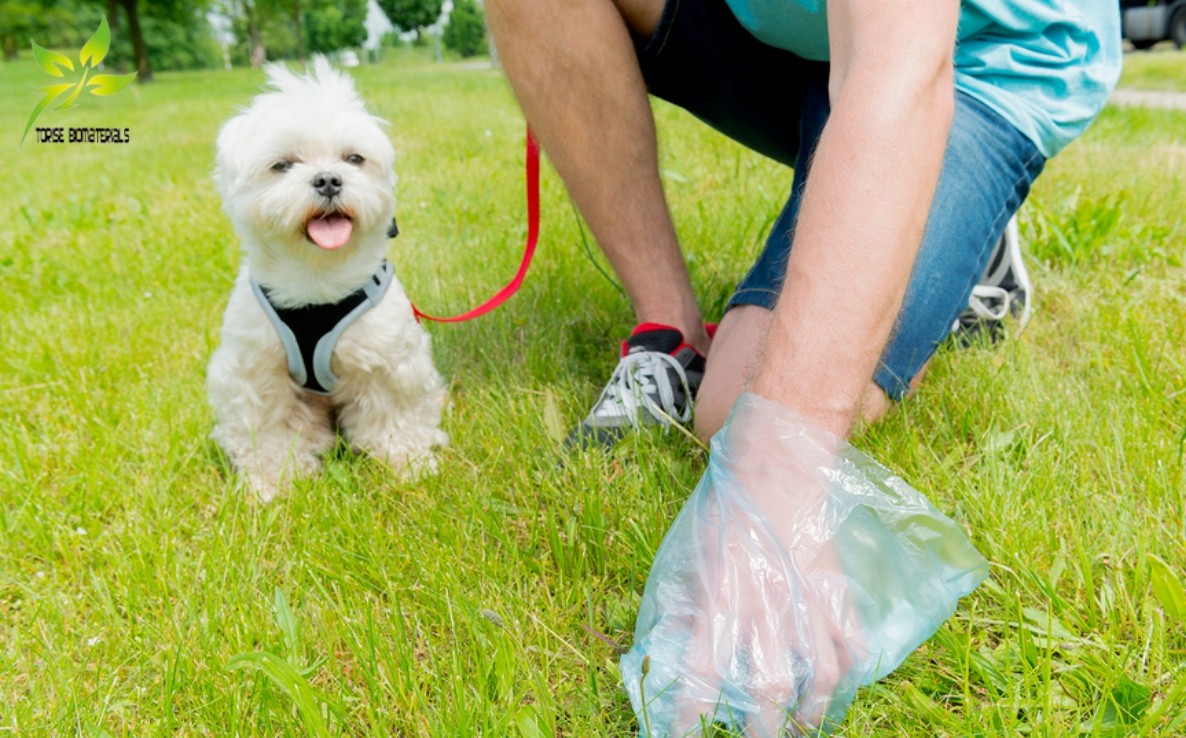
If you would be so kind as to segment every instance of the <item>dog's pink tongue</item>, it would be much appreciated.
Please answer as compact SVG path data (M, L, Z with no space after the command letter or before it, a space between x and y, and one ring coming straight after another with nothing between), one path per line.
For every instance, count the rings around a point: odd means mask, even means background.
M315 244L324 249L329 250L336 249L346 244L352 233L352 220L337 214L311 220L308 224L307 231L310 238Z

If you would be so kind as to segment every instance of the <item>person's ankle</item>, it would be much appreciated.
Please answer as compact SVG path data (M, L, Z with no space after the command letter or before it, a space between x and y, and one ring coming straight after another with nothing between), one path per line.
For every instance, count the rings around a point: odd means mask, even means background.
M680 329L684 336L684 341L690 345L704 356L708 355L712 340L705 326L702 322L698 321L688 330Z

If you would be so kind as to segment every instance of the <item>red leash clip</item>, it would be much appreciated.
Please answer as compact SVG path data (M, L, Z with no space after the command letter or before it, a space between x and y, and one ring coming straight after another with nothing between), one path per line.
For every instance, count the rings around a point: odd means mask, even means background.
M412 308L417 320L424 319L437 322L448 323L461 322L482 316L500 306L518 290L523 282L535 252L538 240L540 211L539 198L539 147L529 128L526 137L526 178L528 221L528 231L524 254L517 272L510 282L484 303L462 314L450 317L436 317L423 312L413 304Z

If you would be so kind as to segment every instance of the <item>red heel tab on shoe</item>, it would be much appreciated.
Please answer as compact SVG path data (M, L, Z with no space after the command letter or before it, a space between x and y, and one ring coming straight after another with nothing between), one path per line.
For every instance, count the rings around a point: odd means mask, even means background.
M637 325L633 330L627 340L622 343L622 357L635 348L642 346L648 350L657 351L674 355L686 348L690 349L698 355L703 356L692 345L686 342L683 333L678 329L670 325L650 322L646 322ZM705 324L705 330L711 338L715 333L717 324ZM644 338L639 338L648 334L655 334Z
M635 349L643 349L649 351L658 351L664 353L671 353L678 350L685 340L681 331L670 325L649 322L645 322L635 326L627 340L622 342L621 353L623 357Z
M680 332L672 326L664 324L646 322L636 325L631 334L632 337L642 333L658 330L673 331Z

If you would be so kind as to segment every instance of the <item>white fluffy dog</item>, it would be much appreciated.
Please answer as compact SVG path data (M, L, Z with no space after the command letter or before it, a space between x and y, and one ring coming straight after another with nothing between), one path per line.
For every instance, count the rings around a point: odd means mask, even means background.
M318 470L321 455L335 444L335 427L355 447L367 451L402 474L436 469L432 448L448 442L439 425L444 397L443 383L432 362L429 337L415 319L408 300L384 256L394 215L394 151L378 120L367 113L349 77L332 69L324 58L316 58L311 73L300 77L277 65L268 68L269 89L223 126L218 138L216 180L225 209L242 241L245 259L229 300L219 345L208 366L208 393L218 421L212 435L261 500L271 500L296 476Z

